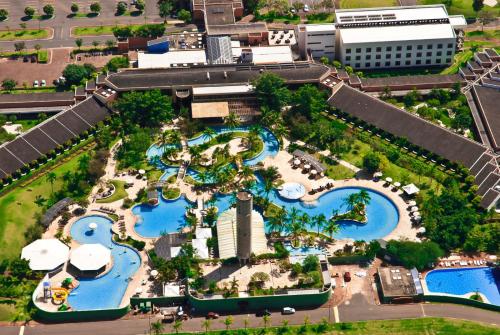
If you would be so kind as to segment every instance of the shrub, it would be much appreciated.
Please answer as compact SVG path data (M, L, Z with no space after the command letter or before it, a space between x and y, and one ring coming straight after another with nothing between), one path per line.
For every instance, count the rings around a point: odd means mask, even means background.
M27 6L29 7L25 7L24 12L25 15L29 17L32 17L35 13L35 9L31 7Z

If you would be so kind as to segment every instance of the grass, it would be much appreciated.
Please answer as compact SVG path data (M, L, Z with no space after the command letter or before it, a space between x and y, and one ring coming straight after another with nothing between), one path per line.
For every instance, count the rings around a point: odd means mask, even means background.
M16 311L15 304L11 304L3 303L0 302L0 321L4 321L11 320L11 319L15 314Z
M164 198L166 199L170 199L170 200L179 198L180 194L180 189L176 187L163 187L162 192Z
M27 88L15 89L11 91L8 92L4 91L0 91L0 94L16 94L35 93L40 93L55 92L57 91L56 87L40 87L36 88Z
M18 257L22 247L26 244L24 233L28 227L35 224L35 214L41 213L41 209L34 203L36 196L39 195L46 199L50 197L51 191L50 183L45 179L45 174L42 174L25 186L18 186L8 193L0 197L0 227L0 245L2 245L2 251L0 259L12 259ZM66 171L73 171L77 168L78 160L85 152L82 152L52 170L59 177L54 183L54 192L60 190L63 184L61 177Z
M299 334L304 335L314 334L341 335L364 335L368 334L373 335L415 335L428 334L451 335L481 335L485 334L496 335L500 334L500 331L497 326L491 326L474 322L461 320L438 318L427 318L396 320L370 320L370 321L329 324L324 325L323 329L319 328L323 325L319 325L276 327L268 327L264 330L263 328L256 330L249 329L246 333L253 334L257 334L264 333L270 335L277 335L282 334L295 335ZM203 332L204 334L217 335L228 334L226 330ZM179 333L179 335L186 335L194 333ZM166 330L170 331L170 327L166 327Z
M41 63L47 63L49 59L48 50L40 50L38 53L38 62Z
M448 13L453 15L457 14L461 14L469 18L474 18L477 16L472 7L473 0L453 0L452 5L448 8ZM499 6L498 3L496 7L491 7L484 4L483 10L493 12L497 17L499 14ZM442 0L418 0L418 4L425 5L435 4L439 4L443 2Z
M327 167L327 170L325 171L325 175L332 179L337 180L353 178L355 176L355 172L344 166L339 164L335 165L329 164L325 162L322 163Z
M308 24L327 23L333 23L335 19L335 15L332 13L324 13L323 12L319 13L311 14L307 15L307 22Z
M382 7L399 6L399 4L397 0L340 0L340 8L344 9L353 8L363 8L378 7Z
M23 30L9 30L11 31L1 30L0 33L0 41L9 41L20 40L41 39L46 38L50 35L47 29L25 29Z
M22 126L23 131L26 131L32 128L41 122L37 119L20 119L22 120L18 120L14 123L19 124L23 125Z
M75 36L94 36L109 35L113 35L113 30L115 27L122 26L128 26L126 25L102 25L100 26L77 27L72 28L72 34ZM135 24L137 25L128 25L132 30L133 31L144 25Z
M95 202L99 203L111 203L127 197L128 195L124 187L126 182L117 180L110 180L111 184L113 184L115 188L115 192L108 198L104 199L100 199Z
M441 70L441 74L447 75L450 74L454 74L458 72L460 68L461 67L465 65L473 56L474 53L470 50L465 50L456 54L454 57L454 61L452 65L442 71Z

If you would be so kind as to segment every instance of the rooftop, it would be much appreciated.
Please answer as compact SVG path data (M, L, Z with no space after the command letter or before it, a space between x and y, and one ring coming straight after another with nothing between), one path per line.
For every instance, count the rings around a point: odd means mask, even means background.
M385 7L379 8L349 9L344 9L336 10L336 15L338 23L348 23L368 21L372 22L383 21L403 21L425 19L443 19L448 18L448 14L444 5L417 6Z
M335 24L333 23L326 23L322 24L303 24L299 25L299 29L303 28L308 32L330 32L335 31Z
M252 56L252 63L257 65L261 64L284 63L292 63L293 59L292 52L290 46L266 46L262 47L254 47L232 48L232 52L234 57L240 57L242 53L246 50L251 50Z
M491 142L495 150L500 150L500 115L498 105L499 100L500 102L500 90L492 88L474 85L473 88L473 95L479 108L484 124ZM500 81L495 83L500 84Z
M216 102L192 102L191 105L192 114L192 118L196 119L203 118L223 118L229 116L229 107L227 101L218 101Z
M394 298L403 297L412 297L418 294L416 284L411 270L406 269L403 267L382 267L378 269L378 273L380 282L384 297Z
M213 25L209 25L207 28L207 35L236 35L243 34L258 33L267 32L267 27L266 23L259 22L255 23L237 23L233 24Z
M370 27L340 29L340 35L343 42L347 44L389 42L415 40L426 40L447 39L451 39L455 38L455 33L450 25L442 24L424 24L422 25L410 25L392 26Z
M138 54L138 67L141 69L166 68L174 66L181 66L184 64L203 64L207 62L205 50L187 50L185 51L172 51L161 54L146 53L140 52Z

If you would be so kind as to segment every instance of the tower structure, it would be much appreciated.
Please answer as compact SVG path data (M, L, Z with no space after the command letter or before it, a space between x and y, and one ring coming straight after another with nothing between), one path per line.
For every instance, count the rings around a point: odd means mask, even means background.
M252 250L252 221L253 199L251 193L244 191L240 191L237 195L236 218L237 242L236 255L240 262L245 263L249 261Z

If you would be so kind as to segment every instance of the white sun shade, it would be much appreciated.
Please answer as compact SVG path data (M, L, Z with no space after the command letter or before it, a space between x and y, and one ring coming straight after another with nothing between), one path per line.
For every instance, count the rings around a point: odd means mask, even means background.
M69 254L69 247L57 239L38 239L22 249L21 258L29 261L29 265L32 270L39 271L44 271L53 270L63 263L67 261Z
M72 251L70 259L71 264L77 268L82 271L90 271L97 270L101 268L110 262L111 258L111 250L100 244L85 244Z

